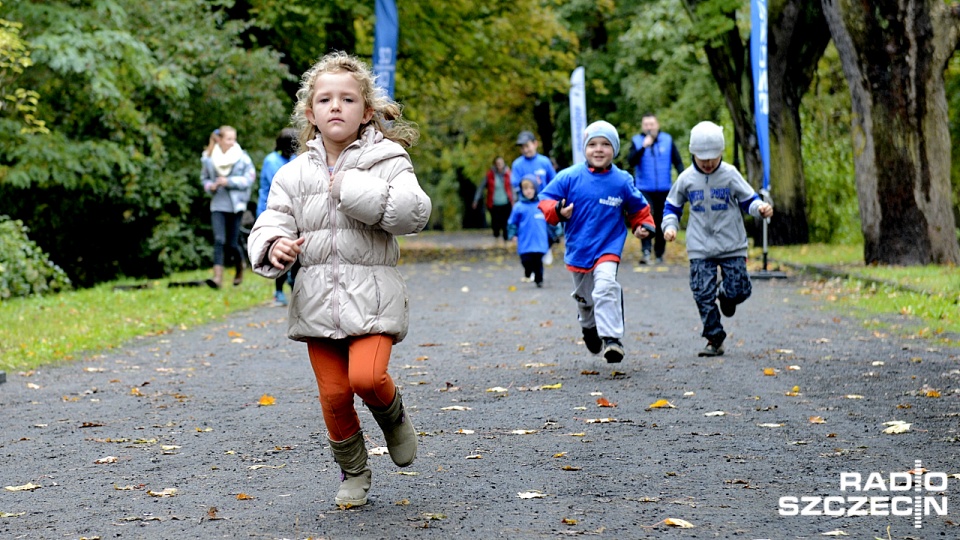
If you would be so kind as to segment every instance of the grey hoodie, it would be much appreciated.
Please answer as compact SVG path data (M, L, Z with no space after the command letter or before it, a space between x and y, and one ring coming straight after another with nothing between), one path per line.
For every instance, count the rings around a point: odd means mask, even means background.
M689 259L746 257L748 244L741 212L747 212L756 218L760 218L758 207L763 203L753 189L732 165L722 162L712 174L705 174L692 164L681 173L671 188L666 201L662 226L663 231L679 229L679 222L685 203L690 202L691 212L688 222L686 240Z

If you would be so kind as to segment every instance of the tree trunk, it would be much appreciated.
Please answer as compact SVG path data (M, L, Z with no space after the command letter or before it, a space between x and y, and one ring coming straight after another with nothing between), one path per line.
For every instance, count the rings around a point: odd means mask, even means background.
M799 109L802 97L808 89L817 63L829 41L826 24L819 8L801 0L772 0L768 5L768 51L770 155L770 192L777 213L769 226L769 243L776 245L806 243L809 239L805 202L805 182L802 163ZM704 49L713 75L723 95L734 124L736 138L742 145L748 180L758 188L762 183L763 171L753 112L753 83L750 68L749 46L744 44L735 22L735 10L723 14L731 19L727 31L705 44ZM698 22L697 7L704 0L684 0L694 22Z
M866 263L902 264L959 263L960 256L953 213L950 180L950 140L943 72L958 42L958 29L955 9L940 0L891 0L873 3L850 0L821 0L851 93L853 113L853 139L856 179L864 240L864 257Z

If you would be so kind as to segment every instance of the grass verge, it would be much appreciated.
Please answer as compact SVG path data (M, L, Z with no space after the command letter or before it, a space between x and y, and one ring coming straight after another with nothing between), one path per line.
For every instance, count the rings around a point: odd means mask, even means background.
M202 280L209 276L209 271L195 271L176 274L165 279L136 282L150 288L117 290L113 287L133 284L130 280L102 284L93 288L40 297L16 299L0 302L0 370L16 371L33 369L41 365L54 364L78 359L86 355L117 347L134 338L159 335L220 319L231 313L265 303L272 299L274 282L248 272L243 285L232 287L232 271L224 276L225 285L220 291L205 287L168 287L168 283Z

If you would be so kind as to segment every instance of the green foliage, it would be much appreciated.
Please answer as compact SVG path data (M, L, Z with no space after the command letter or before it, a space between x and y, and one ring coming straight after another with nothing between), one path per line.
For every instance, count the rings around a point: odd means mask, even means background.
M21 83L45 96L36 113L48 121L49 135L23 134L14 123L0 119L0 210L27 222L39 243L63 266L76 283L85 286L120 275L155 276L202 263L209 214L199 186L199 153L212 129L223 124L234 125L255 163L271 150L276 133L286 124L288 110L281 96L281 82L288 78L277 53L264 49L243 49L237 45L242 23L226 21L212 10L218 6L199 0L161 0L144 4L130 0L85 2L16 2L13 12L23 24L23 36L34 50L35 65L21 76Z
M811 90L803 99L801 107L802 143L807 199L806 207L811 240L815 242L836 243L862 243L850 128L851 122L851 106L849 94L836 49L831 44L820 61Z
M60 291L71 288L71 282L64 271L50 261L48 256L36 244L28 238L28 230L21 221L11 219L7 216L0 216L0 301L15 297L24 297Z
M14 87L23 71L33 65L30 55L30 49L20 35L22 24L2 18L0 18L0 116L20 119L23 123L20 129L22 133L46 133L45 122L36 117L36 111L40 96L36 91L20 87Z

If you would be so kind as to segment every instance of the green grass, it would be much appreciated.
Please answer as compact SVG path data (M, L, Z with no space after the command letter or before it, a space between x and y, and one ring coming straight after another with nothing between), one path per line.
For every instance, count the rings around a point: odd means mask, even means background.
M222 318L231 313L249 308L272 300L273 282L247 271L244 283L238 287L232 287L233 272L228 271L224 277L225 285L220 291L204 286L168 288L168 283L206 279L210 271L195 271L176 274L167 279L137 282L150 284L151 288L136 290L113 290L114 285L130 285L131 281L108 283L89 289L61 293L43 297L16 299L0 302L0 370L12 371L33 369L41 365L56 364L117 347L134 338L168 333L176 328L184 329Z

